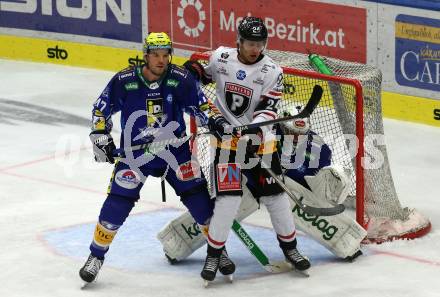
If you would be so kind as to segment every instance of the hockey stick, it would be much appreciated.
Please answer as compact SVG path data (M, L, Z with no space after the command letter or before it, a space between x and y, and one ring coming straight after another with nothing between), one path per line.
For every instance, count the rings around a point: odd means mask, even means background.
M342 204L338 204L332 207L326 208L315 207L302 203L301 198L297 198L292 192L285 184L269 167L266 168L260 167L264 170L269 173L269 174L287 194L291 199L296 204L305 212L312 215L319 216L331 216L336 215L341 213L345 210L345 206ZM266 165L260 157L255 153L253 156L261 160L262 164Z
M323 93L323 88L319 85L315 85L309 100L304 108L301 112L296 115L290 116L285 117L267 121L239 126L233 128L233 134L244 130L270 125L293 120L299 118L305 118L310 116L320 101ZM183 143L194 137L201 135L207 135L213 133L209 131L194 135L189 135L179 138L165 139L148 143L133 146L126 148L121 148L114 150L112 154L116 157L124 154L127 150L131 151L144 150L150 150L154 152L155 149L163 149L167 145L171 145L176 144Z
M322 87L319 85L315 85L309 100L303 110L296 115L290 116L285 117L267 121L257 123L253 123L232 128L234 133L249 129L257 128L263 126L271 125L279 123L293 120L299 118L306 118L310 116L313 112L316 107L319 103L322 97L323 91Z
M244 229L236 219L233 222L232 228L234 232L241 241L248 249L252 255L253 255L266 271L273 273L280 273L292 270L291 265L284 261L271 262L268 258L264 253L252 239L248 233Z

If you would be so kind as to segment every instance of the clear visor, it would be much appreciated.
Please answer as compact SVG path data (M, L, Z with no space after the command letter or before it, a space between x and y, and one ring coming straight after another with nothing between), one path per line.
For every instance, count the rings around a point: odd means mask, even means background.
M267 43L266 39L265 41L259 41L243 40L243 38L241 43L244 49L247 50L256 50L261 51L265 49Z

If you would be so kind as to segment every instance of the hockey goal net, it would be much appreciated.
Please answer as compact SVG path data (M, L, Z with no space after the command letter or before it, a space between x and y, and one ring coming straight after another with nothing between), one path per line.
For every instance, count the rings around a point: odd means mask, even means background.
M382 242L402 238L412 239L425 235L431 228L430 221L414 209L402 207L396 193L385 147L381 105L381 72L375 67L326 57L325 62L334 75L330 76L318 73L309 63L308 57L302 54L278 51L266 51L268 55L284 68L284 93L279 109L280 116L285 111L291 111L298 106L304 106L308 100L314 85L318 84L323 87L324 93L319 105L310 118L312 130L321 135L333 151L332 162L343 166L351 180L351 189L346 205L354 207L357 222L367 230L368 234L364 242ZM196 143L198 156L205 175L210 176L211 157L209 153L209 138L199 137ZM204 64L208 63L210 52L193 54L190 58ZM203 86L204 94L212 100L215 96L215 84ZM191 132L196 133L198 129L193 121L191 121Z

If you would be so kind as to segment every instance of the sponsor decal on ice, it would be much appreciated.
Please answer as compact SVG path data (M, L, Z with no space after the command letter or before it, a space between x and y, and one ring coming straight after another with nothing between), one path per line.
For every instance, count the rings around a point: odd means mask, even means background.
M440 20L406 15L401 14L396 17L395 28L395 48L396 52L395 57L395 75L397 83L401 85L430 90L440 91Z
M124 169L117 172L115 176L115 182L120 186L127 189L135 189L140 183L141 182L138 174L134 171L128 169Z

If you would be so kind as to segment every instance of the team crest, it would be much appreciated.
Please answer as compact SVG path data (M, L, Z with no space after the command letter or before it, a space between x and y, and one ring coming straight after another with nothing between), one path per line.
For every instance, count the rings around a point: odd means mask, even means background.
M253 90L244 86L232 83L225 83L225 97L228 109L234 116L239 117L243 115L248 109L250 105L251 97L252 99Z

